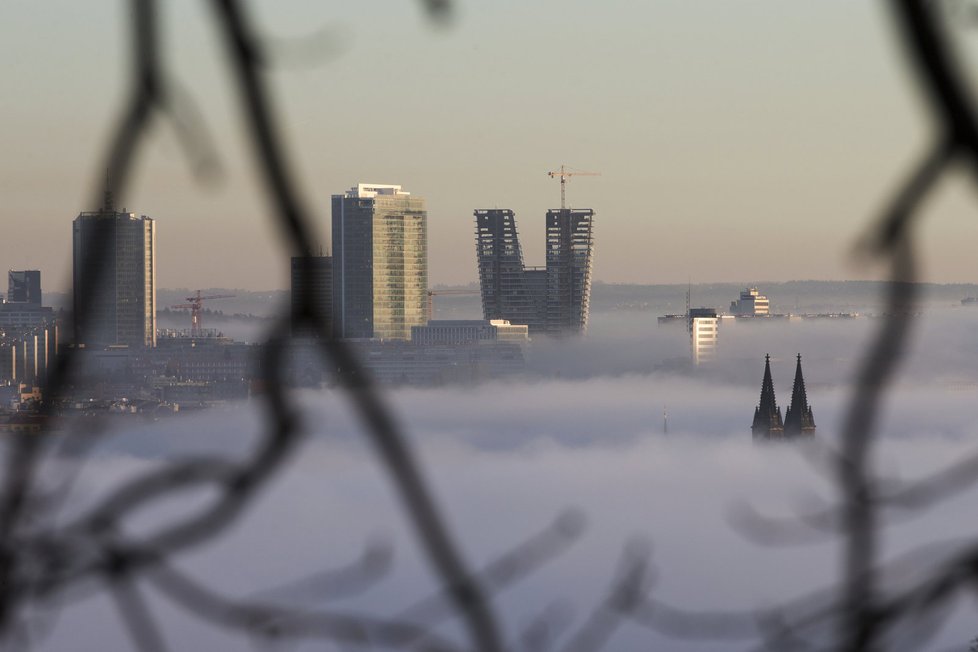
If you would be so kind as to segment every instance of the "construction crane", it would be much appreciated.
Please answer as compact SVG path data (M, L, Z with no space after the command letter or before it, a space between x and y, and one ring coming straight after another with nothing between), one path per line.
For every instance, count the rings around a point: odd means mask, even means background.
M565 189L566 179L571 176L600 176L601 172L594 172L578 171L561 164L560 171L550 171L546 174L552 178L559 177L560 181L561 201L561 209L566 208L565 193Z
M437 295L472 295L479 294L480 290L460 289L448 289L444 290L427 290L427 313L428 321L433 320L434 308L433 296Z
M237 295L216 295L202 296L200 290L197 290L195 295L190 297L185 297L187 303L170 306L171 309L177 309L190 310L191 314L191 337L200 337L202 332L201 321L201 314L203 301L208 300L228 298L232 298Z

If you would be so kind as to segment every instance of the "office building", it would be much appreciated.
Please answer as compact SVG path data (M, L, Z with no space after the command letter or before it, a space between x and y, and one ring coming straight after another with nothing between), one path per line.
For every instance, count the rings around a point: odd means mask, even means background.
M424 199L404 191L400 185L361 184L344 193L332 197L332 269L333 331L335 336L347 339L377 339L408 340L411 336L411 327L427 323L427 216Z
M801 355L798 354L791 401L784 418L784 430L785 436L792 437L814 435L816 429L812 409L807 400L807 394L801 366Z
M332 317L332 257L320 255L308 257L292 257L291 262L291 310L293 335L330 337L332 333L331 325ZM304 299L312 310L324 320L324 331L320 333L313 332L307 327L300 326L298 322L301 316L301 311Z
M546 218L546 267L527 267L524 263L513 211L508 209L475 210L477 255L484 318L488 320L501 319L528 326L531 335L544 334L557 336L583 333L587 329L593 255L593 211L589 209L556 209L548 211Z
M421 345L444 345L455 346L468 345L478 342L512 342L524 344L528 342L528 327L524 325L516 325L504 320L432 320L423 326L412 327L412 342Z
M690 339L692 360L694 364L698 365L711 360L716 356L718 340L719 320L716 310L711 308L691 308L688 312L688 328Z
M770 355L765 355L765 366L759 403L755 410L751 431L754 439L781 439L784 435L784 425L779 407L777 406L770 367Z
M770 314L768 297L760 295L757 288L752 287L741 291L738 301L731 302L730 309L731 314L739 316L767 316Z
M100 211L80 213L73 223L73 298L75 321L75 342L86 347L103 348L109 346L152 347L156 342L155 243L155 222L151 218L133 213L115 211L108 197L105 205ZM86 315L85 324L79 323L79 315Z
M38 307L42 306L41 274L39 270L9 270L8 275L8 283L7 302L25 304Z

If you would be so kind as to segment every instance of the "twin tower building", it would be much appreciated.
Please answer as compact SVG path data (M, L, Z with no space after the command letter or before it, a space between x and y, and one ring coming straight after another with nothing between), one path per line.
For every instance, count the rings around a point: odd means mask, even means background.
M294 315L304 294L314 301L322 315L331 315L331 335L343 339L410 340L412 327L426 324L429 316L427 215L424 199L410 194L398 185L360 184L343 194L332 196L332 256L292 259L292 294ZM546 216L546 267L525 266L512 209L475 210L476 248L484 319L528 325L530 335L564 335L584 332L588 320L593 246L592 209L551 209Z

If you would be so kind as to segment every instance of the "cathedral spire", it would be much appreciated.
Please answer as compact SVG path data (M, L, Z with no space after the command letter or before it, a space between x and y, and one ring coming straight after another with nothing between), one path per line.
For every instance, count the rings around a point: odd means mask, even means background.
M777 406L770 367L770 355L765 355L765 366L759 403L755 410L754 420L751 428L754 438L781 438L785 432L780 409Z
M816 430L812 410L808 403L806 390L801 365L801 355L798 353L796 370L791 400L790 404L785 414L784 423L784 430L786 435L811 435Z

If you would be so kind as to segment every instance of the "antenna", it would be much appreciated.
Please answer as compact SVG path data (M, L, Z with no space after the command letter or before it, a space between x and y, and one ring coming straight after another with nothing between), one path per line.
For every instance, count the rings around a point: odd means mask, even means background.
M663 434L668 434L668 417L667 412L665 406L663 409Z

